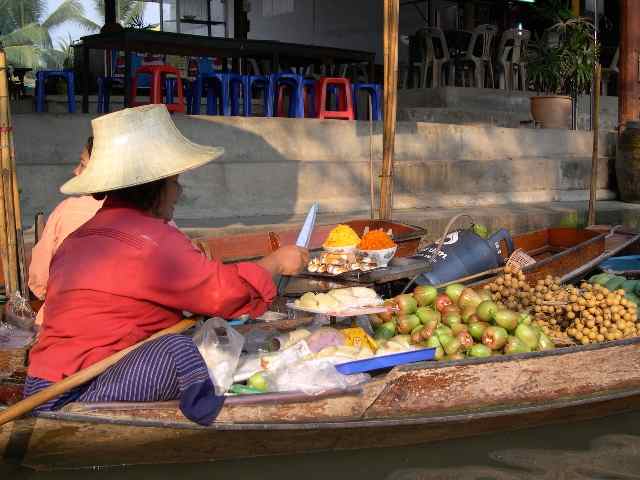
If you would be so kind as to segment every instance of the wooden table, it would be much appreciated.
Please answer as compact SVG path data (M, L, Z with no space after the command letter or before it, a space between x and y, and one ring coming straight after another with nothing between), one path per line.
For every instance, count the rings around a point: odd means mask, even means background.
M131 52L145 52L155 54L165 54L185 56L198 56L231 58L235 59L248 58L269 59L276 69L282 58L292 62L334 64L368 62L370 79L373 79L375 54L371 52L262 40L240 40L137 29L125 29L117 32L103 33L82 37L83 63L83 94L82 107L83 113L88 113L89 81L89 50L95 49L124 51L125 55L125 89L124 102L127 107L130 99L131 59Z

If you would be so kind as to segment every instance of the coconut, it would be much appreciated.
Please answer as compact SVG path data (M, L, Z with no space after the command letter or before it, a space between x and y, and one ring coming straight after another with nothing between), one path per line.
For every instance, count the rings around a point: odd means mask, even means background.
M460 324L462 323L462 319L459 314L455 313L450 313L446 315L445 316L443 322L446 326L452 327L455 325Z
M490 348L483 344L474 344L468 351L468 355L472 357L476 357L481 358L490 357L492 353Z
M509 336L507 340L506 344L504 348L504 354L509 354L524 353L532 351L525 343L518 338L514 336Z
M514 312L506 309L502 309L495 312L494 316L494 320L497 325L504 328L509 331L515 330L518 325L518 315Z
M463 349L467 349L471 347L474 343L474 341L471 335L466 331L462 331L457 334L456 338L460 343L462 345Z
M399 310L401 314L412 314L416 312L418 306L416 300L412 294L403 294L395 297L395 301L398 306Z
M436 309L440 312L444 312L445 307L452 304L452 302L450 298L445 294L439 294L436 299L435 302Z
M446 295L453 301L451 302L457 303L460 296L460 295L464 289L464 285L455 283L457 284L452 284L447 286L445 290Z
M493 350L498 350L502 348L505 344L507 340L508 336L507 332L504 328L497 326L488 326L482 336L482 343Z
M468 324L468 330L472 337L477 340L481 340L484 332L489 326L489 324L485 322L475 322Z
M555 349L555 345L551 339L545 334L544 333L540 333L537 348L537 350L542 351L550 350Z
M399 315L397 323L397 329L400 333L405 334L409 333L416 327L420 324L420 319L416 315L410 314L408 315Z
M423 306L432 305L435 300L437 296L437 291L435 287L428 285L420 285L415 288L413 294L414 297L417 301L419 306Z
M482 301L478 293L474 290L470 288L465 288L461 293L458 301L458 305L464 310L467 306L477 307Z
M495 302L486 300L480 303L476 309L476 313L481 320L487 322L491 321L498 310L498 306Z
M515 336L527 345L531 349L535 349L538 345L539 338L541 333L531 326L527 325L523 323L518 326L515 331Z
M426 324L431 321L439 322L441 319L441 313L428 307L422 307L418 308L415 313L423 324L427 325Z

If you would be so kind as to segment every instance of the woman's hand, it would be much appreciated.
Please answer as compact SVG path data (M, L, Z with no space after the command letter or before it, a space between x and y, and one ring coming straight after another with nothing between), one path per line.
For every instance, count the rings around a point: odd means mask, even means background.
M255 263L270 271L272 275L294 275L300 272L309 261L309 253L307 249L293 245L289 245L280 248L274 252Z

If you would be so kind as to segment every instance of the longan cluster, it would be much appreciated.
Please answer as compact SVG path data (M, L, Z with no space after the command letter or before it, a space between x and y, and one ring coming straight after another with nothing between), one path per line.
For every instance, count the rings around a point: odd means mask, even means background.
M532 286L527 283L525 276L522 272L515 272L507 268L505 272L485 287L492 292L492 298L513 310L528 310L533 314L535 323L541 327L546 334L565 338L570 337L583 344L621 339L638 335L640 331L636 305L625 297L625 290L610 291L604 286L584 282L578 287L561 285L559 279L548 275Z
M586 344L608 340L616 340L636 336L640 328L637 317L637 308L635 304L624 297L625 291L621 289L612 292L603 286L595 284L582 283L579 290L571 286L569 299L570 303L566 307L566 318L571 321L566 331L569 336L574 338L582 344Z

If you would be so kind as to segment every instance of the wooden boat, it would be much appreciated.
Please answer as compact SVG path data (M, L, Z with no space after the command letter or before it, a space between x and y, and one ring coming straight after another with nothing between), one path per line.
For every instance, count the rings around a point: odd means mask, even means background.
M598 345L560 349L556 351L450 362L429 362L396 368L358 388L316 396L288 393L230 398L215 423L207 428L197 426L182 417L175 403L151 404L71 404L60 411L23 419L4 426L0 431L0 451L5 461L40 469L51 469L115 465L199 462L241 457L300 453L312 451L407 445L554 423L575 421L630 411L640 407L640 338Z
M553 423L574 421L630 411L640 407L640 337L595 345L561 348L551 351L448 362L427 362L397 367L357 387L311 396L298 392L230 397L215 423L207 428L195 425L182 416L175 402L147 404L70 404L61 410L18 420L0 428L0 451L5 461L40 469L52 469L131 464L197 462L253 456L288 454L326 450L407 445ZM553 229L517 238L515 243L539 258L540 269L535 274L566 275L594 262L637 241L638 235L622 231L607 238L605 232L575 232L569 241L570 232ZM20 374L0 384L0 403L9 404L18 399L21 391Z

